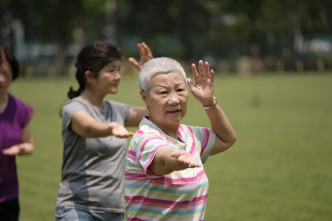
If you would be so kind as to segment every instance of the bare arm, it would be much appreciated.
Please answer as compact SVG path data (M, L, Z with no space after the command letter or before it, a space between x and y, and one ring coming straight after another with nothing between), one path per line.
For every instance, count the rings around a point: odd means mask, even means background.
M156 154L153 160L148 168L149 171L157 175L165 175L173 172L174 171L186 169L190 167L198 167L202 166L193 155L183 150L177 150L175 151L170 148L165 147L159 150Z
M227 149L233 145L237 138L233 129L230 122L225 114L219 106L217 105L205 110L206 112L211 124L211 127L217 135L217 140L214 148L210 154L213 155L221 152ZM197 71L194 63L192 66L192 72L194 76L195 80L195 85L191 79L188 79L188 83L190 87L191 92L200 103L204 106L211 106L214 102L213 96L214 82L214 71L210 70L208 62L203 63L203 61L199 61L199 75Z
M146 108L133 106L130 111L130 115L125 124L126 127L137 127L143 118L144 116L148 116L149 114L148 109Z
M217 154L224 151L233 145L237 139L234 131L227 117L220 107L217 105L216 107L209 109L206 110L207 115L210 120L211 124L211 128L215 131L218 137L215 146L210 155L212 155Z
M3 150L3 154L8 155L14 156L15 155L29 155L33 153L34 149L34 143L31 134L31 132L29 124L27 124L23 130L22 133L22 137L21 139L22 143L15 145Z
M71 121L71 128L74 132L83 137L89 138L104 137L113 135L117 137L124 138L131 136L133 136L133 132L128 132L125 127L114 122L107 124L100 122L97 121L86 112L84 111L78 111L73 114Z

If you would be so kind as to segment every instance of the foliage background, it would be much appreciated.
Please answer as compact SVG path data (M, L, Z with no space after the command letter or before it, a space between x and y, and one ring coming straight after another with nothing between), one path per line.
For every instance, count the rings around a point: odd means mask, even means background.
M270 71L297 70L332 70L332 2L328 0L313 1L305 0L299 2L291 0L278 1L274 0L254 0L250 1L234 0L174 0L162 1L140 0L29 0L1 0L0 5L0 45L9 46L15 50L25 68L26 75L67 75L71 72L68 70L78 52L84 44L97 40L106 40L118 46L126 57L137 55L136 46L138 42L144 41L148 43L156 56L169 56L188 62L203 58L215 64L226 63L225 65L216 65L215 70L237 72L242 71L240 62L252 57L260 59L262 67L255 71L265 70Z

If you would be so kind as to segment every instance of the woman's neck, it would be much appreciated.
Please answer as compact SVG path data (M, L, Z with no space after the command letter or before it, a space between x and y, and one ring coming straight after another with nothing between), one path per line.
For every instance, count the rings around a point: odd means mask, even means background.
M164 133L173 138L177 140L179 139L178 134L178 124L177 126L167 127L163 127L160 125L154 122L152 118L149 119L160 128Z
M3 93L5 94L0 94L0 113L3 113L7 106L8 102L8 93Z
M103 106L103 97L98 96L90 91L91 90L85 90L81 93L80 97L89 102L95 106L102 108Z

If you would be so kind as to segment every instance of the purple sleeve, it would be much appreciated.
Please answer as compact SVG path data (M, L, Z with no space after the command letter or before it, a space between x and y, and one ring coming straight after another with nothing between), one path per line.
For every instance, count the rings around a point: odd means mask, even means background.
M22 129L29 123L33 115L33 111L32 107L26 104L19 100L20 99L15 98L16 103L17 107L18 115L17 115L20 125Z

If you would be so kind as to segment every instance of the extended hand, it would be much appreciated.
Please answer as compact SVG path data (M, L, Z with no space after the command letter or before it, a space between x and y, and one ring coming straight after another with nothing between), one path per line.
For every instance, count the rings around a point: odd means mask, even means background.
M111 123L110 123L109 127L111 131L113 136L115 136L119 138L126 138L130 136L132 136L135 134L131 132L128 132L126 128L119 124L114 122L113 122Z
M20 154L21 150L20 145L15 145L8 148L3 150L3 154L6 155L12 156Z
M200 167L202 166L200 162L194 156L187 152L183 150L176 150L170 155L173 157L177 158L179 162L180 162L186 166L187 167Z
M192 69L192 73L194 77L195 81L195 85L192 80L188 78L187 81L189 85L191 92L194 96L195 98L201 102L203 106L207 106L213 104L213 100L214 80L214 72L209 66L208 62L203 63L202 59L201 61L200 59L198 66L199 64L199 74L198 74L195 63L194 65L193 63L191 67Z
M150 49L146 43L142 42L143 43L138 43L138 48L140 56L140 61L137 61L135 58L131 57L128 59L132 64L134 66L139 70L140 70L144 63L145 63L153 58L153 57L152 53Z

